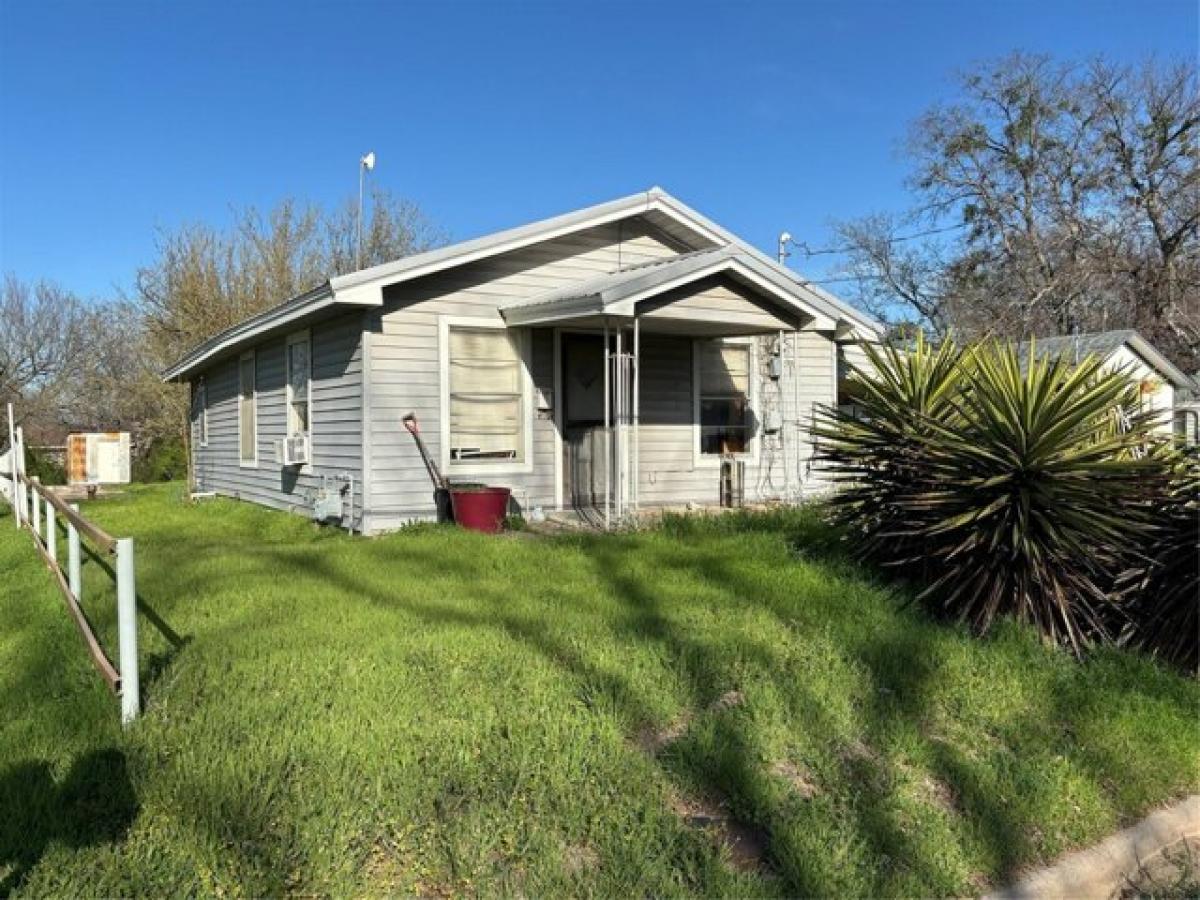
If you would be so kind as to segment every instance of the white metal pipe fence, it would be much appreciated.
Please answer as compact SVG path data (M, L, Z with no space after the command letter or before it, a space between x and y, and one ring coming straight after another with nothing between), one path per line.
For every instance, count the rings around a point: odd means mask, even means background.
M25 471L23 434L13 424L11 403L8 408L10 437L13 441L8 454L9 465L0 475L8 484L3 494L10 501L18 528L28 528L36 548L51 571L85 643L92 660L102 677L119 696L122 722L127 725L140 713L140 684L137 648L137 602L133 539L113 537L80 514L78 504L69 505ZM83 538L97 558L107 554L115 557L118 646L118 668L114 666L98 640L81 606L83 587L82 572ZM58 527L61 519L67 540L67 571L62 570L58 553Z

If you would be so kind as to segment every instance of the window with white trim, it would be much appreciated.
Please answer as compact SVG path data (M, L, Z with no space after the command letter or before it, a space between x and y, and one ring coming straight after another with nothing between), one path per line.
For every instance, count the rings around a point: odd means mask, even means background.
M752 352L750 343L716 340L696 342L697 406L699 425L699 452L706 457L750 452L754 425L751 409L751 386Z
M286 375L287 437L311 437L311 344L309 332L304 331L289 336L286 346Z
M257 461L257 427L255 351L248 351L239 358L239 389L238 412L239 442L239 460L242 465L254 465Z
M492 464L521 462L525 460L527 437L525 378L519 335L504 328L472 327L451 324L447 332L447 355L448 377L446 406L449 422L448 447L451 464L460 463Z

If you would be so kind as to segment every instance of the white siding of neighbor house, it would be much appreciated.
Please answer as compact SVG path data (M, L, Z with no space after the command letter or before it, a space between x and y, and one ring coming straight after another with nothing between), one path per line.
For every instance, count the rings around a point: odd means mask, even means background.
M1106 361L1108 368L1127 372L1136 382L1150 384L1154 389L1147 396L1148 406L1157 416L1156 430L1167 433L1173 432L1174 386L1128 347L1122 346L1112 353Z
M362 447L362 314L358 311L308 326L311 338L312 465L286 468L275 462L274 441L286 434L285 377L285 333L255 345L257 412L257 465L245 466L240 463L238 438L239 354L215 364L203 373L207 394L208 446L193 445L196 488L293 512L309 509L313 491L321 485L321 477L351 473L355 480L354 525L361 519ZM341 485L331 482L331 489Z
M633 220L597 228L433 276L385 288L383 308L367 313L366 354L369 364L365 388L368 413L367 530L383 530L434 515L433 486L401 418L411 410L420 418L422 434L435 460L443 464L439 324L443 317L464 317L502 322L499 305L635 264L676 255L680 250L652 229ZM711 503L718 498L718 469L710 464L695 465L692 338L642 333L641 501L646 504ZM786 337L783 416L787 433L787 467L777 440L761 438L760 467L747 466L747 500L783 495L785 467L790 468L793 494L811 451L807 436L814 404L833 402L834 346L830 336L807 331L799 334L800 387L797 395L789 330ZM460 480L485 481L513 488L515 500L523 507L555 508L558 448L552 408L537 409L539 393L549 400L555 387L554 328L527 329L533 393L531 465L519 472L499 465L493 475L472 474L457 476L452 467L446 473ZM729 288L706 286L680 300L702 313L742 316L743 324L773 328L787 324L767 310L752 306ZM776 341L774 334L757 338L765 349ZM769 463L773 468L771 482L758 476ZM760 371L765 364L769 350L759 349ZM774 387L760 384L760 398Z

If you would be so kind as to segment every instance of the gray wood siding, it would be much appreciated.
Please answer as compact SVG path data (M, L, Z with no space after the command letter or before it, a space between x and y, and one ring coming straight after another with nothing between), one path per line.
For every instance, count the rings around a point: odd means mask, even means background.
M285 335L269 339L255 346L257 413L257 466L241 466L238 451L238 356L217 363L206 372L209 441L206 446L194 446L193 455L197 488L286 510L308 511L313 491L320 486L322 477L349 473L355 478L354 525L361 519L362 453L362 312L354 312L308 326L311 338L312 436L312 465L300 469L275 463L274 441L285 436Z
M830 335L816 332L789 332L784 335L783 377L777 381L769 377L769 360L777 340L774 335L757 338L757 410L760 420L773 405L779 414L783 430L772 436L759 431L758 461L746 460L746 500L751 501L782 499L819 487L821 480L809 465L813 452L811 433L813 410L834 400L834 344ZM716 503L719 499L719 469L711 463L695 464L694 447L693 340L644 334L641 349L641 407L639 491L643 505L677 505L689 502ZM799 364L799 379L795 378L795 363Z
M442 459L440 408L439 323L440 316L474 317L503 322L497 307L507 300L526 297L627 266L676 255L680 250L645 224L635 220L600 227L384 290L384 306L367 317L371 367L367 380L371 469L367 529L394 528L416 518L428 518L434 511L431 484L410 436L403 428L400 417L411 410L417 414L430 451L440 463ZM539 505L550 509L555 501L555 427L551 412L533 412L532 472L461 476L462 480L487 480L513 487L515 500L524 507ZM534 405L539 388L549 394L554 388L553 330L530 329L531 374L534 384Z
M775 308L739 285L728 283L723 279L715 278L702 281L679 290L670 291L639 304L639 314L650 320L662 319L696 321L745 327L749 329L792 329L796 324L794 318L786 318Z

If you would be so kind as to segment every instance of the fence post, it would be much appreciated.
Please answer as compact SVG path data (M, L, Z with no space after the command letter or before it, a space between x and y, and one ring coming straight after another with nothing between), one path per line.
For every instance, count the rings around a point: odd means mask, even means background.
M133 541L130 537L117 540L117 587L119 662L121 681L121 716L123 724L129 724L140 712L140 690L137 649L136 592Z
M52 562L57 566L57 536L55 516L55 510L48 498L45 502L45 531L47 551Z
M21 504L24 496L21 484L19 456L14 419L13 406L11 402L7 404L7 412L9 443L9 467L12 478L11 485L11 497L15 523L17 528L21 528L25 511Z
M30 496L32 511L33 530L35 537L41 540L40 494L35 488L30 488ZM35 482L39 481L38 476L32 476Z
M68 552L68 575L69 587L77 602L81 602L81 550L79 533L69 518L67 524ZM71 504L71 509L77 513L79 512L79 504Z
M20 498L22 505L22 515L23 525L28 526L30 519L28 509L29 504L28 499L31 490L26 483L26 468L24 454L24 439L22 427L15 428L18 468L21 477L20 486Z

